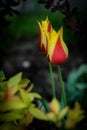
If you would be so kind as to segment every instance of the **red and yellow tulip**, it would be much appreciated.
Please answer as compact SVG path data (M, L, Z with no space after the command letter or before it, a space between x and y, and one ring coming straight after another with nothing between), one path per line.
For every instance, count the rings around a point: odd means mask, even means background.
M38 20L38 24L40 32L39 42L39 46L41 50L41 51L46 52L48 47L46 34L48 31L49 33L51 29L51 25L47 16L46 20L42 21L41 25L39 21Z
M58 32L55 31L50 23L49 19L48 18L47 16L46 20L42 21L41 25L39 21L38 23L40 32L40 39L39 44L41 51L42 51L46 52L48 59L51 63L56 64L61 64L65 62L67 60L68 56L68 49L64 41L63 40L63 27L60 28Z
M61 27L58 32L57 32L52 28L50 33L47 33L48 45L48 49L47 56L50 62L54 64L61 64L65 62L68 56L68 49L64 41L63 40L63 27Z

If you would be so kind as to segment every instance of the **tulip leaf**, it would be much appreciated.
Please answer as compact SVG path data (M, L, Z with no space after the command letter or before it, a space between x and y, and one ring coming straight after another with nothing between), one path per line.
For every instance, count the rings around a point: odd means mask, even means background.
M10 87L17 85L21 80L22 76L22 72L18 73L18 74L14 76L9 79L7 84L9 88Z
M36 118L42 120L48 120L48 118L46 114L39 109L35 107L30 107L32 108L29 108L30 113Z
M25 103L19 98L17 97L13 97L15 98L12 98L0 103L0 112L3 112L17 109L22 109L27 107Z

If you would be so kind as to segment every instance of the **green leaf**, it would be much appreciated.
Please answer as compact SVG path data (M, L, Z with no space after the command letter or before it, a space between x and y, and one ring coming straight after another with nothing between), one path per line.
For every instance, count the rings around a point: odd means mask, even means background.
M48 120L48 118L46 114L39 109L35 107L30 107L32 108L29 108L30 113L36 118L42 120Z
M7 81L3 81L5 82L1 82L0 85L0 91L5 91L5 90L7 87Z
M67 97L67 101L70 101L68 102L73 101L76 99L77 99L81 100L84 94L84 92L87 88L87 65L84 64L80 66L76 71L72 72L69 74L67 79L66 86L67 92L66 90L67 94L66 92Z
M0 81L3 81L5 79L5 75L3 71L1 69L0 74Z
M26 79L22 79L19 84L19 85L21 88L25 88L28 84L30 81L29 79L25 78Z
M34 92L30 92L28 95L28 96L31 101L31 103L34 99L35 98L39 98L40 100L41 97L38 93Z
M24 89L20 89L19 91L22 99L24 103L27 103L25 104L29 105L30 101L28 94Z
M29 111L28 109L26 112L27 113L25 113L23 118L21 120L20 118L19 124L26 125L27 126L31 123L32 123L34 117ZM26 115L25 116L25 114L26 114Z
M41 108L42 105L43 107L45 112L50 112L50 110L49 106L48 101L44 100L46 99L40 98L42 99L38 99L37 102L38 107Z
M32 83L27 90L27 92L29 92L33 89L34 85Z
M12 123L3 123L5 124L0 124L0 130L21 130L20 126L17 125L17 126Z
M8 96L12 96L16 94L18 91L18 86L16 85L14 86L13 86L9 88L6 89L6 91L8 94Z
M1 103L0 104L0 112L3 112L17 109L22 109L27 107L25 103L19 98L18 97L14 97L12 98L7 100Z
M5 122L17 120L23 118L23 116L24 115L13 112L8 112L10 113L6 113L2 114L1 112L0 117L0 121L4 121Z
M11 130L10 126L11 127L12 126L8 123L4 123L6 124L0 124L0 130Z
M8 87L11 87L18 84L21 80L22 76L22 72L21 72L16 75L10 78L7 83Z

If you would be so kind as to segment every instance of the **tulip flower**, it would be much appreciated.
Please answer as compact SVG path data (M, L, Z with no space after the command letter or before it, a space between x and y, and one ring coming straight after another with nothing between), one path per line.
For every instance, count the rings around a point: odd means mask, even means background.
M39 29L40 31L39 44L41 51L46 52L47 48L48 48L47 41L46 32L50 32L51 28L51 25L48 18L47 16L46 20L42 21L41 25L39 21L38 22Z
M63 27L61 27L57 33L53 28L52 28L49 34L49 32L46 33L48 42L48 47L47 56L49 61L54 64L61 64L65 62L68 56L68 49L64 41L63 40Z
M66 97L65 90L63 82L60 68L59 64L61 64L65 62L68 57L68 49L64 41L63 40L63 27L60 28L58 32L55 31L50 23L50 21L48 20L48 16L45 21L42 21L41 25L39 21L38 24L40 32L40 38L39 45L42 52L43 50L46 54L49 61L49 65L50 75L52 83L52 93L54 98L56 97L55 88L54 79L52 69L52 64L50 63L57 64L58 64L58 72L60 83L62 94L64 105L65 107L66 105Z

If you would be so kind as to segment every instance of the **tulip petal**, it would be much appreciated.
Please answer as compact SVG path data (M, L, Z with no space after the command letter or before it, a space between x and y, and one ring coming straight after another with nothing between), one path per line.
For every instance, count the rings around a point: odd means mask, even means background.
M65 53L66 53L66 57L68 57L68 49L64 41L63 40L63 25L58 32L59 32L61 43Z
M47 32L46 35L47 35L48 43L48 49L47 56L48 56L51 61L52 59L52 55L54 50L53 49L55 46L54 42L55 43L56 43L58 36L55 30L52 28L50 33Z
M41 51L46 52L48 47L48 43L46 35L46 32L50 32L51 28L51 25L48 18L47 16L46 20L42 21L41 25L39 21L38 24L40 32L39 41L39 46L41 50Z
M63 48L61 43L60 42L60 38L58 38L58 40L54 49L54 51L52 55L52 63L57 64L61 64L65 62L67 57L65 52Z
M49 20L47 16L46 20L42 21L42 28L45 30L43 31L47 31L50 32L51 28L51 25Z
M63 40L63 28L62 26L58 32L56 32L53 28L50 34L47 34L48 42L48 54L47 54L49 61L53 63L54 64L61 64L65 62L68 56L68 49L66 45Z
M39 46L42 52L43 51L44 53L46 46L47 42L45 34L41 26L40 22L38 22L39 30L40 30L39 41Z

